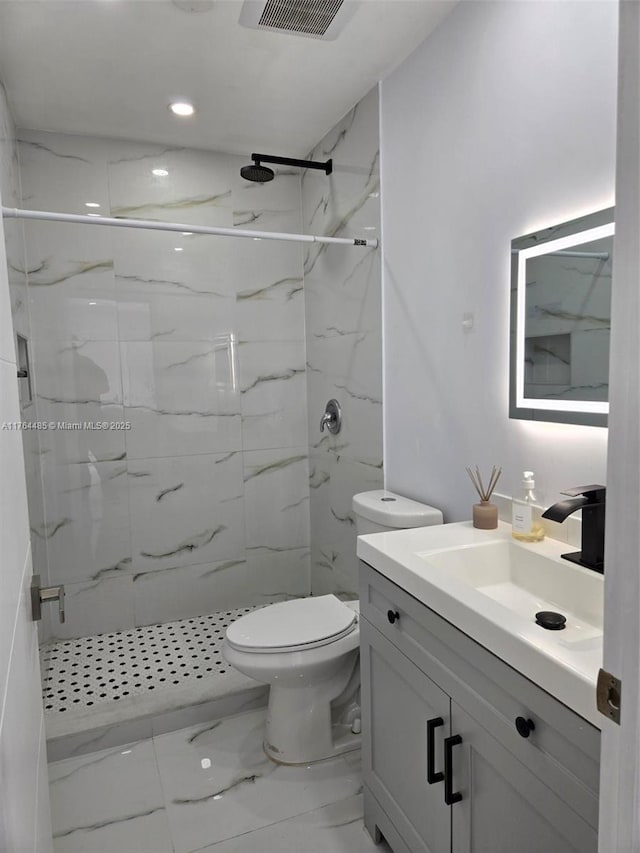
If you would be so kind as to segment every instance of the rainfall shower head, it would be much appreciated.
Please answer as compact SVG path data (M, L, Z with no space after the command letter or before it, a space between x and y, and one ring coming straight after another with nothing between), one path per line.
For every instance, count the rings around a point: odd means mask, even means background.
M244 179L255 182L263 183L271 181L275 176L275 172L271 169L265 166L261 166L259 162L255 162L241 168L240 173Z
M262 183L270 181L275 177L275 171L261 164L264 161L280 165L286 165L293 166L305 169L307 168L323 170L329 176L332 172L332 158L323 163L315 161L305 160L252 153L251 157L254 162L241 168L240 173L243 178L250 181Z

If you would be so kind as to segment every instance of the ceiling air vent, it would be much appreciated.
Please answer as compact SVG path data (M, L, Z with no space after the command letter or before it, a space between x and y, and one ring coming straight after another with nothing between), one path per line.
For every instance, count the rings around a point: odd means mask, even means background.
M318 39L329 40L335 39L354 10L357 3L346 0L265 0L246 0L243 5L240 17L240 24L253 29L267 30Z

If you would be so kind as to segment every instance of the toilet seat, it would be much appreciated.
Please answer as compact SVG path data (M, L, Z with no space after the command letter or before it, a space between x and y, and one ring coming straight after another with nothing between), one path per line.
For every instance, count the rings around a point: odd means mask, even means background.
M345 636L353 631L357 622L356 612L332 595L281 602L255 611L242 617L228 627L226 633L227 644L239 651L258 653L292 652L324 646Z

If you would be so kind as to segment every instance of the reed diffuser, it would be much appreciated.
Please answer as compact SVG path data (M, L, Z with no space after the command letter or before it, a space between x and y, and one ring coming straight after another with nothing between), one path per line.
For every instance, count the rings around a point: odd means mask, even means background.
M497 528L498 516L497 506L489 501L502 472L502 468L497 468L493 466L491 474L489 478L487 487L485 488L478 466L475 465L475 475L468 466L466 470L480 498L480 503L473 505L473 526L480 529L493 529Z

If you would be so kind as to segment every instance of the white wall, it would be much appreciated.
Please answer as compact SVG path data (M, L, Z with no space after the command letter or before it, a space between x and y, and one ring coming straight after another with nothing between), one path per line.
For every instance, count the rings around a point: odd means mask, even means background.
M0 222L0 850L12 853L42 853L52 850L43 717L37 635L37 630L29 615L29 589L31 578L31 554L22 442L20 431L2 428L3 424L20 420L10 297L3 230ZM11 195L9 184L15 176L15 146L12 123L8 112L4 90L0 83L0 183L2 192Z
M385 467L388 488L440 505L448 521L469 518L474 496L463 466L502 464L504 473L498 490L511 495L524 468L533 468L545 500L552 501L563 487L605 480L607 430L508 420L508 334L510 241L515 237L613 204L614 188L617 9L616 3L462 3L404 64L382 84L381 96L385 374ZM463 314L474 314L474 330L463 332Z

